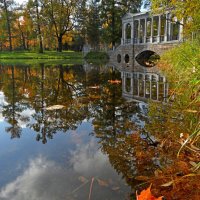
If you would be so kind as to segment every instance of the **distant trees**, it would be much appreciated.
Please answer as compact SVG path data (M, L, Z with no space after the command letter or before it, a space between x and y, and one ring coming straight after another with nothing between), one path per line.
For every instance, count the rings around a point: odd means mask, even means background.
M171 8L173 13L178 19L180 21L184 20L183 21L184 27L184 31L185 35L191 35L192 32L199 32L200 30L200 1L198 0L185 1L181 0L175 0L171 1L167 0L151 0L151 7L154 12L163 12Z
M100 14L102 21L102 39L107 43L111 43L113 47L114 45L115 47L116 42L119 42L121 37L121 19L124 14L129 11L135 13L135 12L139 12L140 9L142 4L142 0L102 0L100 6Z
M49 26L53 26L53 30L58 44L58 51L61 52L62 50L62 46L63 36L67 33L73 30L74 26L75 26L77 11L77 6L78 0L42 0L43 5L44 9L44 15L45 21Z
M89 43L94 49L98 50L100 46L113 46L120 41L121 35L121 17L128 11L136 12L140 9L142 0L106 0L108 1L100 0L30 0L23 6L15 4L14 0L0 0L0 50L4 50L8 49L11 51L14 49L37 49L41 54L44 49L56 49L60 52L65 48L69 48L70 44L75 49L81 50L83 43Z
M4 23L5 23L8 36L9 44L9 50L12 51L12 36L11 27L11 23L12 17L11 19L13 12L12 14L12 9L11 7L13 3L13 1L11 0L0 0L1 17L2 21L4 21Z

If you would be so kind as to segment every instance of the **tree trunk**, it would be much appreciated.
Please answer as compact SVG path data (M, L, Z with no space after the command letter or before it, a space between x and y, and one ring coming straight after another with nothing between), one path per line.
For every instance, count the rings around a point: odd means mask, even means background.
M58 42L58 52L62 52L62 35L57 38Z
M115 30L115 1L113 0L112 3L112 20L111 24L112 34L112 48L116 47L115 46L115 33L116 35Z
M42 37L40 23L39 11L38 6L39 8L38 4L38 0L36 0L36 7L37 21L37 25L39 40L39 53L43 53L43 46Z
M9 50L12 51L12 40L11 31L10 24L10 20L9 16L8 11L6 0L2 1L4 2L4 7L6 15L7 27L8 34L9 40Z
M25 37L23 32L21 32L22 41L23 49L26 50L26 46Z

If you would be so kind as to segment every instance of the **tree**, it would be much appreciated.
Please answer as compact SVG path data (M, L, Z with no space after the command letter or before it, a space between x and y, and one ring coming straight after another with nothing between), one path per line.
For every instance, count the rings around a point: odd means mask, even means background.
M55 32L55 36L57 39L58 47L58 51L61 52L62 52L63 44L62 45L63 40L63 36L74 28L76 19L76 3L78 3L78 0L43 0L44 12L45 19L48 26L53 26Z
M11 24L12 9L10 9L12 6L14 2L11 0L0 0L0 7L2 10L3 15L1 16L5 16L6 23L7 27L6 26L8 35L9 43L9 50L12 51L12 39Z
M89 6L87 17L86 26L87 39L89 43L94 48L92 49L98 50L100 39L100 25L99 12L99 8L96 0L92 0Z
M27 5L27 9L29 13L30 17L31 16L33 23L35 26L38 38L39 38L39 52L42 53L43 53L43 49L42 32L42 17L41 19L43 8L42 10L41 2L40 4L39 0L29 0Z
M152 4L151 7L154 13L155 12L164 12L167 10L171 9L172 13L177 17L179 21L183 20L184 28L184 32L187 34L191 34L191 32L196 32L200 30L200 8L199 10L200 5L200 1L198 0L187 1L179 0L175 0L171 1L167 0L152 0Z
M113 48L118 41L119 43L121 36L121 18L125 13L129 11L132 12L138 12L140 9L142 4L142 0L127 0L129 1L121 0L102 0L101 3L100 7L100 11L102 22L102 36L104 41L109 44L110 43L111 43Z

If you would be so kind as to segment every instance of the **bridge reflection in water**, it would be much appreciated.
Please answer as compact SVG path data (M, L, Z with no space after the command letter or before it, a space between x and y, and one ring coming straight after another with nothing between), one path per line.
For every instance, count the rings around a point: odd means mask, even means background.
M126 98L130 99L128 98L139 100L146 101L149 99L157 101L162 101L166 102L167 101L168 93L168 82L166 81L166 77L163 76L155 73L132 72L122 71L121 71L122 85L122 95Z

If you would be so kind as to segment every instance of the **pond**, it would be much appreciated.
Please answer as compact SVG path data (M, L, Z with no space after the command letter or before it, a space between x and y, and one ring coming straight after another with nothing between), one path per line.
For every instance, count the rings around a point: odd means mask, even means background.
M149 98L160 100L165 99L168 86L163 77L142 74L121 72L105 66L75 65L47 65L41 64L37 66L0 65L0 72L0 174L0 200L74 200L93 199L97 200L116 199L135 199L135 191L139 183L135 176L151 174L159 164L155 156L146 161L142 156L145 151L145 145L138 143L138 131L143 129L147 118L147 103L137 100ZM158 92L158 88L162 88L161 93ZM133 84L138 84L134 89ZM143 81L140 77L146 77ZM137 77L132 79L129 77Z

